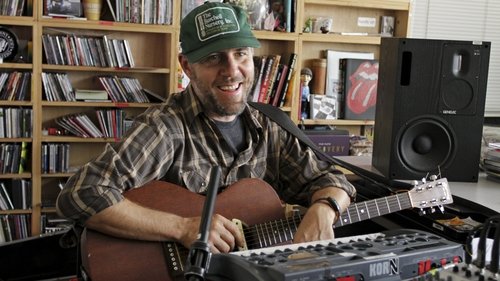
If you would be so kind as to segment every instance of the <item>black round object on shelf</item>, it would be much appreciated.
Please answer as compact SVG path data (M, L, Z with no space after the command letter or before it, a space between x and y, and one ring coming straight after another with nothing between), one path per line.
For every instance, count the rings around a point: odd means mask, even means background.
M5 27L0 26L0 59L5 60L13 59L16 55L18 50L18 40L14 32L13 32L9 29Z

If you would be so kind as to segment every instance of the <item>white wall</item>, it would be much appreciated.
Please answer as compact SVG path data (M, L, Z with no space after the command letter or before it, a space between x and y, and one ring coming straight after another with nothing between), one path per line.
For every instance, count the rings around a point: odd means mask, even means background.
M485 109L485 116L500 116L500 0L412 0L411 30L410 35L414 38L444 39L474 41L487 41L491 42L491 48L488 79L488 84Z

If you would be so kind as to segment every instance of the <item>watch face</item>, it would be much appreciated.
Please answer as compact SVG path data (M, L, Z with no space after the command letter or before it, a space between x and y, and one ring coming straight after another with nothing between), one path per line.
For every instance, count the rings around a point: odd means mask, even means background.
M8 29L3 27L0 27L0 58L3 59L10 59L14 58L17 52L18 46L17 39L14 33L12 32Z

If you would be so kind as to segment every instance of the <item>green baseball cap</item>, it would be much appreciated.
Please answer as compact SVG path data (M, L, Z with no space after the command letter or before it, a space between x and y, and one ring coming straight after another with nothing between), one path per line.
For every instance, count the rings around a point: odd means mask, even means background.
M253 34L247 20L246 12L242 8L225 3L211 2L206 2L191 11L181 22L180 37L182 52L188 59L189 62L193 63L198 61L211 53L225 49L247 47L259 48L260 44Z

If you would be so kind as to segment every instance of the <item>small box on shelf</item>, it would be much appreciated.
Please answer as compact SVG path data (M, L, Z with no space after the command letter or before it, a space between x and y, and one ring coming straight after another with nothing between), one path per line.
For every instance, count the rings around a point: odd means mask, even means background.
M345 156L349 155L350 145L350 141L349 132L346 130L342 130L334 129L336 130L326 129L310 129L304 131L307 136L325 153L330 156Z

